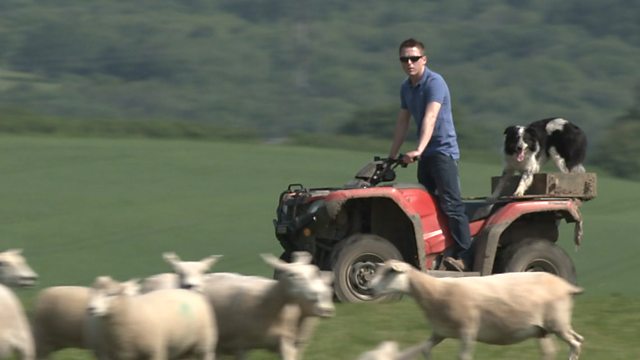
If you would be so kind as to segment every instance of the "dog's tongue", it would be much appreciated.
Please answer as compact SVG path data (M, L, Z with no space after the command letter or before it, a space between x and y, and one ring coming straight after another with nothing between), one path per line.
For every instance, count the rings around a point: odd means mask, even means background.
M525 157L525 153L524 149L520 151L517 156L517 160L518 162L522 162L523 161Z

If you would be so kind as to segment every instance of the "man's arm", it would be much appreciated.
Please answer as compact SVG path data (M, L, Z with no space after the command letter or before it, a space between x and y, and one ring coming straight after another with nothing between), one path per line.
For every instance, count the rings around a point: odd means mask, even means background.
M419 138L417 149L406 153L404 159L406 163L410 163L421 156L422 153L426 148L432 136L435 125L437 118L439 112L441 107L441 103L433 101L428 103L426 109Z
M401 146L403 143L409 128L410 112L406 109L401 109L398 114L395 128L394 133L392 145L389 154L389 158L395 159L397 156Z

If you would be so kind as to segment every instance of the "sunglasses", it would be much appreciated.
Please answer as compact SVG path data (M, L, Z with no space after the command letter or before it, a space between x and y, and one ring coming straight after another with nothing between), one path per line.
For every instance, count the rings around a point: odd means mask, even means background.
M408 62L410 59L412 63L414 63L420 60L424 55L420 55L422 56L400 56L399 58L400 62L404 63L408 63Z

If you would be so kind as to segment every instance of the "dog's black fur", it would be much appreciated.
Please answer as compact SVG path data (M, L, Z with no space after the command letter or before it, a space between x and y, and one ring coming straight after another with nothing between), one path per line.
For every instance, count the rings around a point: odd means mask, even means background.
M506 177L517 172L521 173L522 177L513 196L522 196L533 180L533 174L538 173L548 158L552 158L559 170L565 173L574 172L585 172L583 165L586 156L587 140L585 133L576 125L561 118L548 118L533 122L526 126L510 126L504 130L505 139L504 144L505 166L502 177L490 198L496 199L502 191Z

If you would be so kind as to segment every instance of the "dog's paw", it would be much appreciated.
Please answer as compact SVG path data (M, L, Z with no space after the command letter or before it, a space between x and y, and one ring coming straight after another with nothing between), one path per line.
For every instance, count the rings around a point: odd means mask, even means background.
M524 195L524 191L522 189L522 191L520 190L516 190L513 195L515 197L520 197Z

